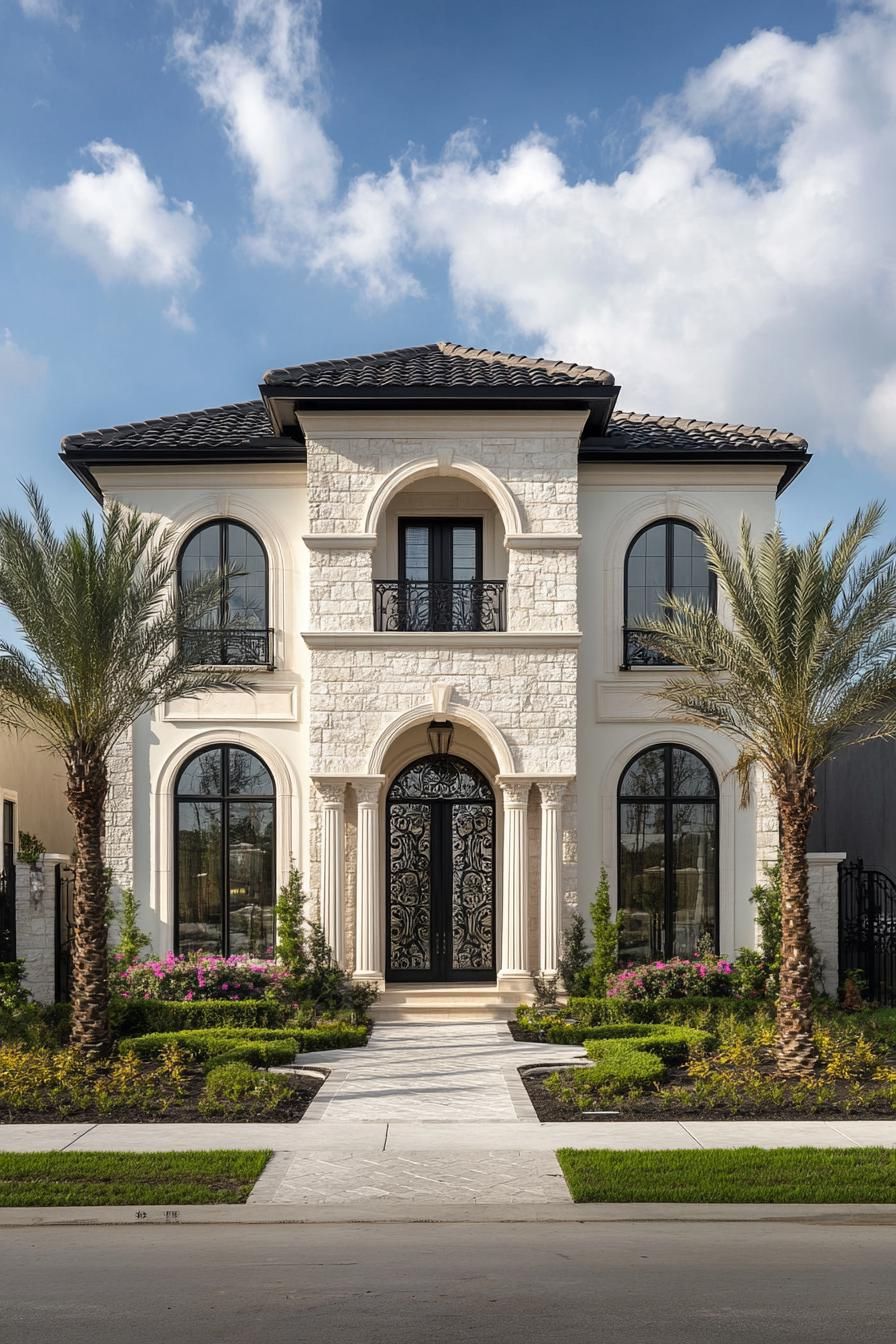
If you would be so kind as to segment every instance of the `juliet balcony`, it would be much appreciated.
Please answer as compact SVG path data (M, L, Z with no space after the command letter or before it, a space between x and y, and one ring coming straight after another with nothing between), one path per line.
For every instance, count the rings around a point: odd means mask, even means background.
M400 632L499 632L506 630L506 582L502 580L377 580L373 580L374 627L377 631Z

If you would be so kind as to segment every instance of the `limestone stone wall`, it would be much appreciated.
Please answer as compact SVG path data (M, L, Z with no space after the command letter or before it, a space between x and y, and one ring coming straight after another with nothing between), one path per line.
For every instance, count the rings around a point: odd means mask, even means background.
M846 857L846 853L809 853L807 857L809 869L809 895L810 917L815 948L822 962L822 980L825 993L833 997L837 994L839 974L839 913L838 866Z
M129 729L112 748L108 764L108 792L105 819L105 859L113 874L113 896L124 887L134 887L134 777L133 732Z
M46 852L40 862L32 866L21 862L16 865L16 945L17 957L25 962L26 987L35 999L44 1003L54 1002L55 993L55 865L68 862L68 855Z

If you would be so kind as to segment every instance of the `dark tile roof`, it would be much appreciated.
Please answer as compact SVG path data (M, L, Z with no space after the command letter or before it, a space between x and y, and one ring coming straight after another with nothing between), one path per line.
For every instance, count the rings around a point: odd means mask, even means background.
M264 377L264 383L309 388L419 387L436 388L494 387L498 388L553 387L591 385L614 386L614 376L605 370L545 359L538 359L440 342L431 344L336 360L318 362L269 370Z
M729 450L754 450L765 453L778 450L789 453L807 450L807 441L798 435L784 431L753 426L693 420L679 417L668 417L614 410L604 443L611 448L617 442L620 453L693 452L708 453Z
M173 415L68 436L62 440L62 451L95 447L100 449L121 448L161 449L168 448L213 450L219 447L233 447L255 442L281 441L273 432L266 408L260 398L252 401Z

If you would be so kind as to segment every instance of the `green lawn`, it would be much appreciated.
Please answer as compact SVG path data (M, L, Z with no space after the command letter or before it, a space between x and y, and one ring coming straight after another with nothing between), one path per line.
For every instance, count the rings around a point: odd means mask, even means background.
M557 1156L575 1202L805 1203L896 1203L896 1151L880 1147L857 1149L774 1149L631 1151L559 1149Z
M86 1152L0 1153L0 1207L21 1207L243 1203L271 1156L271 1150L230 1151L229 1150L148 1153Z

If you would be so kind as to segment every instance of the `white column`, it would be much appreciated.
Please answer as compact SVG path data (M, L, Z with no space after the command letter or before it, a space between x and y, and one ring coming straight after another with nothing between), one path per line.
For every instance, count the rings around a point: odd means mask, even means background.
M365 780L352 780L357 799L357 861L355 979L383 981L384 977L383 904L380 887L380 817L379 800L382 784L382 778L373 777Z
M560 913L562 874L562 837L561 816L562 802L566 787L565 783L554 781L537 781L541 802L540 906L539 913L539 971L543 977L556 977L559 973Z
M345 780L328 780L319 778L314 781L321 800L320 906L320 921L335 960L341 967L344 954L344 879L345 857L344 834L344 806Z
M499 780L503 795L503 891L500 981L507 987L519 988L520 992L532 987L527 965L528 917L528 852L527 835L529 782Z

